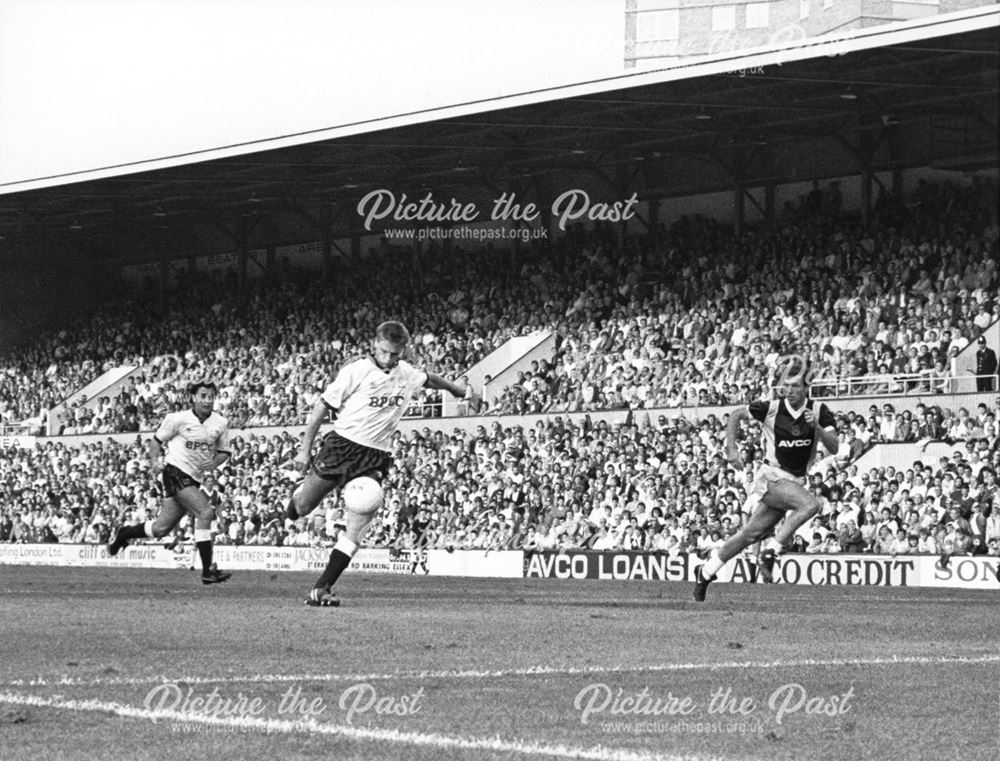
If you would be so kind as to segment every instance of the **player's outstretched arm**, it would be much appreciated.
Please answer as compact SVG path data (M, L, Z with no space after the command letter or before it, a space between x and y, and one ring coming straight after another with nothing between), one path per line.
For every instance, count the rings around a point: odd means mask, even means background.
M744 405L734 409L730 414L728 419L726 433L726 458L732 465L738 469L743 469L744 463L737 442L737 436L741 422L747 420L750 416L748 407Z
M163 455L163 449L159 440L154 436L149 442L147 452L150 465L150 470L154 475L159 473L162 469L163 463L162 459Z
M453 382L446 379L433 373L428 372L426 381L423 387L434 389L446 390L455 397L467 400L474 411L478 412L482 402L482 396L473 391L472 387L461 381L457 382Z
M824 426L823 423L832 423L832 415L829 420L821 421L811 410L807 409L804 415L806 421L809 425L813 426L817 437L831 454L836 454L840 446L840 442L836 430L833 426L829 425ZM822 408L821 416L830 415L828 409Z
M311 411L304 431L299 453L294 459L295 464L304 471L309 462L314 441L319 429L329 414L330 408L321 397L315 404Z
M816 435L830 453L835 455L838 451L840 446L839 438L835 430L828 428L821 427L817 421L816 428Z

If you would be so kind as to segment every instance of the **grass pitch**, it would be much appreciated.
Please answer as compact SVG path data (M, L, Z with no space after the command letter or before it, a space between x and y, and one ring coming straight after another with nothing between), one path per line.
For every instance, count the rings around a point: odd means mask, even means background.
M1000 745L1000 620L995 593L916 589L712 585L705 605L692 602L688 583L461 579L347 574L338 585L343 607L315 610L301 605L312 575L239 571L228 584L203 588L195 572L8 567L0 568L0 759L89 761L100 758L176 761L180 759L504 759L738 760L996 759Z

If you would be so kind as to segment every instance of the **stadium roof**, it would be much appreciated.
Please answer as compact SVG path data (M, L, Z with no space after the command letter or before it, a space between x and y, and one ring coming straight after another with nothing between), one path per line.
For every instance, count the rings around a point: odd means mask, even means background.
M17 184L0 187L0 234L9 242L79 234L93 241L143 235L148 229L209 224L250 213L317 215L318 208L338 208L330 224L344 236L357 226L349 211L367 190L383 187L447 197L459 188L526 187L587 171L636 189L640 199L857 173L865 161L876 171L927 165L958 169L996 168L998 161L998 8L994 7L810 40L803 44L707 59L693 64L417 113L244 145L204 161L213 154L172 157L164 168L110 167L91 174L98 178L24 191Z

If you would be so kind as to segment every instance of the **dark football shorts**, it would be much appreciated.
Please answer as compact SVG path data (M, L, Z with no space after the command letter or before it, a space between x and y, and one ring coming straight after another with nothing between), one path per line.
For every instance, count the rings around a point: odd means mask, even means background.
M192 487L197 487L201 484L188 474L175 466L166 463L161 475L164 491L164 497L169 498L174 497L177 493L185 488Z
M319 450L312 461L312 471L322 478L335 483L336 488L341 488L352 479L364 476L372 478L381 484L386 477L392 461L389 453L353 442L344 438L335 432L330 432L324 437Z

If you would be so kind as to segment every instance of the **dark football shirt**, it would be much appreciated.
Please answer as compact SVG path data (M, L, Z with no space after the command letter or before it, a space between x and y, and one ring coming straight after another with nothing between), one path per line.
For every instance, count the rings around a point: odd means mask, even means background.
M428 527L430 522L425 520L414 519L411 525L411 527L416 536L417 541L425 541Z
M817 441L814 429L805 422L803 414L808 405L794 412L785 399L771 401L761 400L748 405L750 415L762 424L765 450L765 461L799 477L805 476L813 457ZM834 415L825 404L813 402L811 407L822 428L831 428L836 426Z

